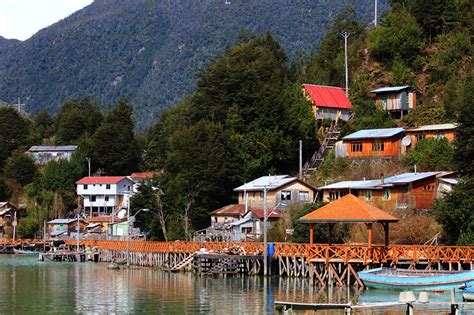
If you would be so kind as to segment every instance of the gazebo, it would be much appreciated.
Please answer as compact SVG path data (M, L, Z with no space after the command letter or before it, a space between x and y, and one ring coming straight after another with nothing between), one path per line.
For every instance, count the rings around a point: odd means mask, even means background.
M315 224L323 223L329 225L328 242L330 246L332 242L332 232L334 224L339 223L363 223L367 226L368 236L368 247L372 248L372 227L374 223L381 223L384 229L385 235L385 246L388 246L389 242L389 223L394 223L399 221L399 219L389 214L366 202L351 194L348 194L343 197L316 210L300 218L300 222L310 224L310 245L313 245L313 233Z

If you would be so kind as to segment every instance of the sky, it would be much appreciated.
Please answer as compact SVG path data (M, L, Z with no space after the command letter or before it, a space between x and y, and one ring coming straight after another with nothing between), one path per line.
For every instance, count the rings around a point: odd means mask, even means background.
M40 30L51 25L90 4L94 0L0 0L0 36L10 39L26 40Z

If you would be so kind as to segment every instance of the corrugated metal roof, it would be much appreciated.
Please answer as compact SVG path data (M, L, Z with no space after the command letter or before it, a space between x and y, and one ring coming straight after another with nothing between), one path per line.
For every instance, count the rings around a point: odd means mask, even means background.
M458 184L459 180L458 182L458 179L452 178L440 178L440 180L448 183L452 185L454 185Z
M326 86L307 84L303 84L303 86L308 93L311 99L316 106L321 107L339 108L344 109L348 109L352 108L352 104L345 94L342 88L336 87Z
M74 222L78 219L56 219L49 221L46 223L51 224L67 224L71 222Z
M297 179L288 175L275 175L273 176L264 176L254 180L250 182L240 186L234 189L234 191L262 191L265 186L269 190L273 190L285 185Z
M94 177L85 177L77 181L76 184L113 184L118 183L123 180L127 179L132 182L134 182L133 180L126 176L98 176Z
M389 138L401 133L405 131L403 128L385 128L383 129L372 129L360 130L356 132L346 136L341 139L345 140L365 139L378 138Z
M413 182L433 176L437 175L442 172L423 172L419 173L405 173L385 178L383 185L381 179L374 180L358 181L342 181L321 187L319 188L323 190L338 189L350 189L381 189L385 187L390 187L396 185L405 184Z
M457 124L449 123L445 124L439 124L427 125L421 126L417 128L413 128L406 130L409 132L417 132L426 131L445 130L450 130L455 129L457 128Z
M351 194L348 194L343 197L336 200L300 218L301 222L306 223L315 223L354 222L397 222L399 219L383 211Z
M410 88L409 86L397 86L395 87L384 87L375 89L370 92L374 93L393 92L395 92Z
M28 151L32 152L43 151L73 151L77 149L79 147L75 145L68 145L66 146L32 146Z

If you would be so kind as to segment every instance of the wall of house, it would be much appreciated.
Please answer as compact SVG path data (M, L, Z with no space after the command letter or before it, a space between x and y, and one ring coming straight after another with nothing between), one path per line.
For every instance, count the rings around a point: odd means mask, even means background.
M415 208L420 210L425 209L432 209L437 192L436 179L434 175L433 177L415 182L412 186L412 193L414 197L415 201Z
M396 135L398 136L386 139L372 139L350 140L344 140L346 147L347 153L347 157L352 158L399 158L401 153L400 147L401 145L401 135ZM352 151L352 144L362 144L362 151ZM383 151L374 151L373 144L383 144Z
M453 142L456 136L456 134L455 130L449 130L427 131L411 131L407 130L406 133L409 138L410 136L411 142L410 149L414 149L415 147L417 142L420 141L424 138L445 138L451 143Z
M314 191L301 183L301 182L296 181L290 184L275 190L267 192L267 207L273 207L279 203L279 202L283 202L288 205L300 203L306 203L311 202L314 198ZM252 207L263 208L263 191L251 191L247 192L248 196L248 206ZM244 192L239 192L239 204L245 204ZM289 200L282 200L282 192L289 192L291 196ZM280 205L279 208L284 208L284 205ZM307 196L307 199L303 198Z
M233 216L211 216L211 225L213 225L217 224L217 225L229 223L237 221L241 218Z
M323 107L319 107L313 106L313 111L314 115L317 120L320 120L328 118L332 120L336 120L337 117L339 112L341 113L339 117L341 119L346 121L349 120L350 113L348 109L336 108Z

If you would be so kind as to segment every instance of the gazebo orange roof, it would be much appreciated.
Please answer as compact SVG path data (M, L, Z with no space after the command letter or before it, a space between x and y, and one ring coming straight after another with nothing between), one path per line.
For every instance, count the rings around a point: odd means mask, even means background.
M300 218L301 222L306 223L364 223L387 222L398 222L399 219L371 205L351 194L348 194L343 197L324 206Z

